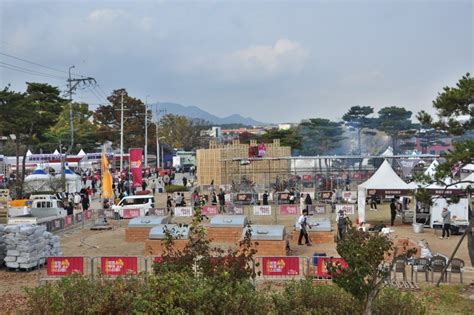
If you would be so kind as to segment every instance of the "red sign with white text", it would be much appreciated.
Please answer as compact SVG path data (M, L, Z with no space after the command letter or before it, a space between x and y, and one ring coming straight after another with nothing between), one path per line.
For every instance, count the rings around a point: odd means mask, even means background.
M299 257L262 257L262 263L263 275L272 276L294 276L300 274L299 267L300 264Z
M122 217L126 219L128 219L138 217L140 216L140 209L125 209L124 208Z
M104 275L117 276L126 275L131 273L136 274L138 273L138 257L101 257L101 271Z
M130 158L130 168L132 175L133 187L141 187L142 183L142 149L140 148L134 148L129 150Z
M82 275L84 274L84 264L83 257L47 257L47 274L50 276L65 276L70 275L74 273L78 273Z
M202 209L202 214L205 215L215 215L219 214L219 207L217 206L204 206Z
M334 265L338 263L341 264L342 268L347 268L347 263L341 258L320 257L318 259L318 263L316 271L316 276L321 277L331 277L331 276L328 272L327 268L327 264L330 263Z
M284 205L280 205L279 207L280 215L298 215L299 213L299 209L298 205L292 205L286 204Z
M64 220L64 226L69 226L73 224L73 215L69 215L65 217Z

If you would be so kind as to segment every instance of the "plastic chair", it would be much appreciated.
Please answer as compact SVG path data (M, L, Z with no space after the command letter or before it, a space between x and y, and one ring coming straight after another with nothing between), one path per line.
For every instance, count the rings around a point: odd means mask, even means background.
M415 271L415 281L418 282L418 273L420 272L424 272L425 274L425 279L427 283L428 281L428 275L430 262L429 259L425 258L414 259L414 263L412 266L411 275L411 279L413 282L413 274Z
M451 261L450 268L449 267L447 271L449 274L449 282L451 282L451 274L454 273L458 273L460 276L460 282L463 283L463 279L462 277L464 270L465 262L461 259L457 258L453 258Z
M446 265L447 261L445 257L438 255L431 257L430 266L431 276L431 280L433 283L434 273L436 272L443 273L443 271ZM443 274L442 277L443 281L446 281L446 274Z
M406 260L403 258L395 258L393 270L394 274L394 280L396 280L396 276L398 272L402 273L403 275L403 280L406 281L406 273L405 269L406 265Z

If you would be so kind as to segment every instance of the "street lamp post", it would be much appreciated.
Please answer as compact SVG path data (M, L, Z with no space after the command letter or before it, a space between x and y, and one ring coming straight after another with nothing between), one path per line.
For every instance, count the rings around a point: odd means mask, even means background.
M123 168L123 141L124 117L124 108L123 95L123 91L121 94L121 120L120 139L120 172L122 172Z

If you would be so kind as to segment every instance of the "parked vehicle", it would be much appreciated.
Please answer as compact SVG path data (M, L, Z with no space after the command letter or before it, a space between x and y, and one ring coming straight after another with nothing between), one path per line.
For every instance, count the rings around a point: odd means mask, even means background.
M132 196L127 196L121 199L117 205L112 205L112 210L117 213L117 211L119 215L122 219L124 216L124 210L134 210L138 209L140 212L140 216L144 216L148 214L149 209L154 208L154 195L134 195Z
M66 217L67 213L65 209L62 201L55 199L37 199L33 201L32 206L29 210L29 214L12 217L8 219L8 224L38 224L54 220L60 218Z

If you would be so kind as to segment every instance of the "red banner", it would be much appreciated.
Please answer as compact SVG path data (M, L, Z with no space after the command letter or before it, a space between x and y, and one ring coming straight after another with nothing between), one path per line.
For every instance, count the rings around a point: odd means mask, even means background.
M128 219L138 217L140 216L140 209L125 209L124 208L122 217L126 219Z
M140 148L134 148L129 150L130 158L130 169L132 174L133 186L134 187L141 187L142 183L142 149Z
M303 175L302 178L303 181L311 181L312 179L312 175Z
M263 275L272 276L292 276L300 274L299 268L300 258L298 257L263 257L262 260Z
M82 275L84 274L84 262L83 257L47 257L47 276L65 276L70 275L74 273L78 273Z
M101 271L104 275L117 276L126 275L131 273L136 274L138 273L138 257L101 257Z
M67 226L69 226L73 224L73 215L69 215L65 217L64 220L64 224L65 228Z
M87 210L85 211L84 212L84 216L86 220L90 220L92 217L92 210Z
M328 263L332 263L334 265L339 262L342 266L342 268L347 268L347 263L341 258L320 257L318 259L318 263L316 271L316 276L321 277L330 277L332 276L328 273L327 266Z
M280 215L298 215L299 213L299 209L298 205L280 205L279 207Z
M161 256L156 256L153 261L158 264L163 262L163 257Z
M219 214L219 207L217 206L204 206L202 209L202 214L205 215L215 215Z

